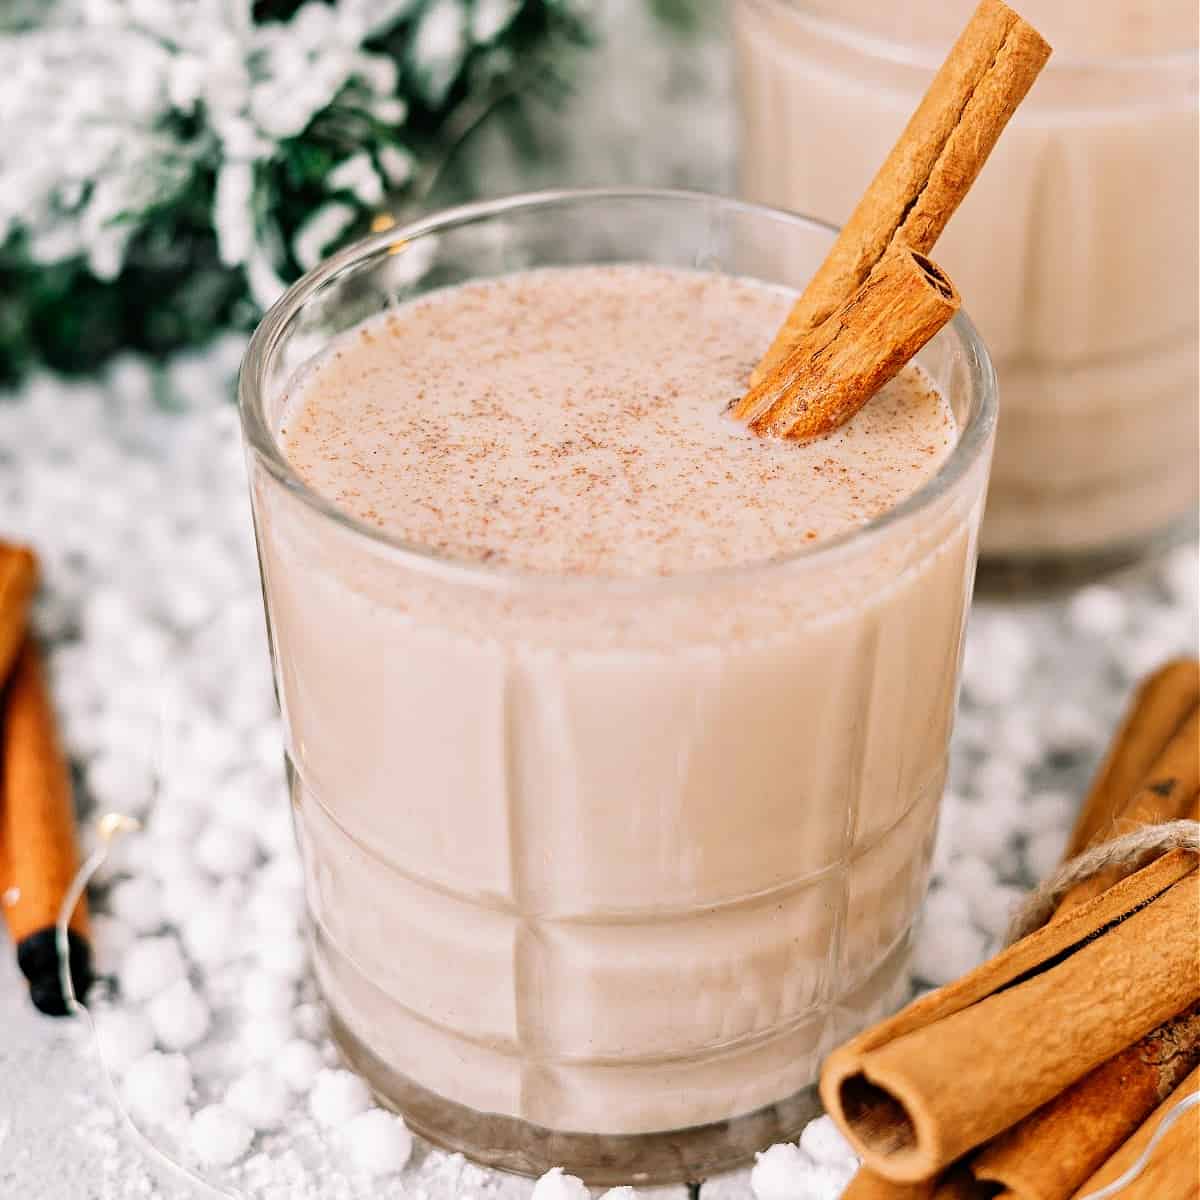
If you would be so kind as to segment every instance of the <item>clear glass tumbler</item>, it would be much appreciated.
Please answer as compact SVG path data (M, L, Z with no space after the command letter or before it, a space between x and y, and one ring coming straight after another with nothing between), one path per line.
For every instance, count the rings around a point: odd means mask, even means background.
M1198 487L1198 204L1197 7L1194 0L1165 0L1150 6L1127 0L1023 0L1019 8L1049 39L1055 51L936 247L936 257L956 282L994 357L1004 398L981 546L985 561L1024 566L1026 578L1075 576L1135 557L1165 534L1193 520ZM977 0L736 0L734 19L739 82L741 190L749 199L844 221L908 119Z
M280 450L275 431L290 379L334 336L364 318L430 289L539 266L622 261L705 268L798 288L828 250L832 230L808 219L727 199L685 193L602 191L531 195L455 209L357 243L308 274L266 316L248 348L239 387L261 568L310 915L315 969L345 1056L421 1135L480 1161L531 1174L559 1164L595 1183L693 1180L796 1133L814 1110L813 1083L825 1052L903 996L912 920L924 891L944 775L997 406L991 365L967 318L959 315L919 357L954 406L962 437L939 473L907 502L861 530L776 561L656 578L562 578L452 560L355 521L301 482Z

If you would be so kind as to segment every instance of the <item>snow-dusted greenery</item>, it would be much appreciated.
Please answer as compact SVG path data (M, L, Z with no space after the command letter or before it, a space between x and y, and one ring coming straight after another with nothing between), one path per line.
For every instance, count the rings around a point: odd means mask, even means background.
M86 369L120 346L157 352L206 339L218 328L244 326L336 241L364 228L388 202L421 193L467 128L503 98L556 85L569 48L586 42L594 0L98 0L60 0L42 7L16 5L0 23L0 378L16 376L33 361Z

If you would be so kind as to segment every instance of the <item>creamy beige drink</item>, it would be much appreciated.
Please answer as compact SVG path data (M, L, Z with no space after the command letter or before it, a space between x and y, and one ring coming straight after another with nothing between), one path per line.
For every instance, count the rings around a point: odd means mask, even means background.
M664 575L769 561L856 529L895 507L935 473L956 441L955 419L947 402L915 368L881 392L853 424L807 447L752 436L724 414L795 298L782 290L726 276L648 267L596 267L531 272L443 291L346 333L296 381L279 429L285 453L303 480L356 518L453 559L557 575L626 576Z
M314 935L316 971L344 1051L416 1129L485 1160L532 1173L562 1163L596 1183L693 1179L800 1130L822 1055L903 992L912 918L923 892L945 765L991 443L994 396L984 351L960 317L843 429L809 446L755 438L724 414L829 243L828 231L789 215L698 196L582 193L497 202L369 243L318 271L256 333L241 380L256 526Z
M983 539L984 551L1000 555L1089 552L1127 545L1158 531L1193 507L1197 490L1197 10L1194 1L1026 0L1017 7L1055 46L1055 56L1016 115L987 166L937 245L936 254L964 295L998 365L1003 407ZM741 179L746 195L842 223L912 111L974 5L974 0L912 0L887 6L861 0L738 0L735 17L741 104Z
M461 1103L560 1129L628 1133L692 1126L752 1110L808 1084L832 1033L831 1015L859 987L882 999L922 884L944 766L969 537L965 526L883 600L814 614L769 604L716 645L701 627L665 628L627 646L600 611L584 645L564 645L546 613L493 630L488 614L453 613L418 592L381 603L349 562L318 574L288 560L292 547L267 543L275 631L292 647L283 673L296 770L298 812L327 987L337 1013L378 1055L431 1090ZM783 317L790 297L750 281L650 267L593 267L532 272L435 293L344 335L294 384L279 436L300 478L354 516L455 560L560 576L656 577L773 560L860 527L906 498L935 473L957 440L951 408L915 368L902 373L845 430L806 448L751 437L722 415Z

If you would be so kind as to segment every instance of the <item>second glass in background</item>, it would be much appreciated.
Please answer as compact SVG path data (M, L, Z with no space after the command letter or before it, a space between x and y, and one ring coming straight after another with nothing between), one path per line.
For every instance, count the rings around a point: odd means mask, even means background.
M985 559L1109 560L1141 548L1193 508L1197 492L1197 12L1193 0L1168 0L1150 7L1121 0L1026 1L1020 11L1050 39L1056 53L1003 136L986 168L937 245L936 256L954 278L997 363L1003 404L981 549ZM735 11L741 119L740 184L747 197L843 223L894 142L973 7L973 0L939 4L911 0L883 7L863 0L738 0Z

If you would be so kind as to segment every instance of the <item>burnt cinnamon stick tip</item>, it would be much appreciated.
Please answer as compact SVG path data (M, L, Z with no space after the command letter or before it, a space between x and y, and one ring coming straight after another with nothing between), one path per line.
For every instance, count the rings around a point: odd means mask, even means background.
M61 961L58 949L55 927L50 926L24 937L17 945L18 965L28 981L32 1002L42 1013L52 1016L66 1016L70 1010L62 984ZM93 979L92 957L89 942L74 930L68 930L68 967L75 1000L83 1004Z
M958 292L944 271L924 255L901 243L892 246L853 295L822 324L799 339L789 352L733 406L732 413L760 435L806 441L828 434L847 422L948 322L961 305Z

